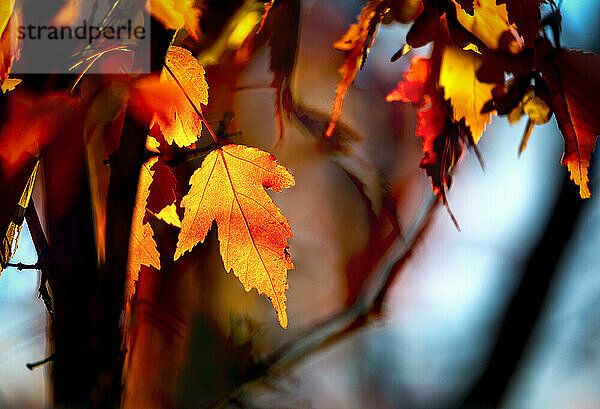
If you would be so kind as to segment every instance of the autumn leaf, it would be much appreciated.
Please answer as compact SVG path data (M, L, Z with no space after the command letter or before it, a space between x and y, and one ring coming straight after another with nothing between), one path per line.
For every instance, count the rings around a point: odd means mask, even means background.
M435 80L437 76L434 72L434 68L431 59L419 57L414 57L411 62L410 70L404 74L404 80L399 83L397 88L386 96L386 102L401 101L411 103L418 109L416 135L423 139L422 148L424 155L420 165L432 179L433 192L446 202L445 187L451 184L451 175L450 171L460 156L462 151L460 135L454 124L450 124L448 103L443 100Z
M204 240L213 222L216 221L222 259L227 272L232 270L247 291L255 287L259 294L265 294L270 298L282 327L286 328L288 323L286 308L287 270L294 267L287 252L287 239L293 237L288 221L264 190L269 188L277 192L294 184L293 176L268 153L254 148L231 144L216 149L209 154L190 179L191 189L181 202L185 212L175 254L175 260Z
M175 190L176 180L169 166L159 157L152 157L141 168L131 230L129 249L128 282L128 295L133 294L134 284L138 279L141 265L161 270L160 256L154 237L154 232L147 218L149 213L158 219L176 227L181 226L177 211ZM154 139L148 136L148 140Z
M161 74L161 81L179 89L178 95L168 107L166 113L167 119L155 116L152 124L158 123L166 141L170 144L174 143L180 147L188 146L197 141L202 129L201 105L208 105L208 85L206 81L204 68L198 62L191 52L180 47L172 46L168 50L164 68Z
M439 80L440 86L444 88L444 97L450 100L453 110L453 117L457 122L464 118L466 125L470 128L474 142L477 143L487 123L491 122L491 112L483 113L481 112L485 104L492 99L492 90L495 85L480 82L477 78L476 73L481 64L480 56L470 51L464 51L452 46L447 46L443 52Z
M147 0L146 9L167 28L177 30L183 28L195 39L198 40L198 34L200 30L199 26L200 10L196 8L194 0Z
M542 73L549 87L551 108L554 112L565 143L562 165L567 167L571 175L571 179L580 187L580 196L585 199L591 196L588 184L588 168L592 152L594 151L597 137L600 133L600 101L598 97L600 93L600 81L598 77L600 70L600 55L573 50L553 49L549 43L545 42L536 51L536 66Z
M156 156L147 161L141 168L135 205L132 220L129 248L128 274L126 294L128 299L134 294L135 284L138 279L141 266L153 267L158 270L161 268L160 257L154 237L154 232L146 217L147 213L146 208L154 173L152 168L158 160Z
M338 83L336 87L336 93L331 114L329 125L325 133L326 138L331 137L341 114L345 95L355 79L358 71L366 56L366 52L370 46L384 10L385 2L381 0L371 0L362 10L358 18L358 23L353 24L343 37L334 44L334 48L347 52L346 57L344 62L338 71L342 78Z
M456 12L458 22L482 41L491 49L499 49L499 41L503 33L511 29L505 4L497 5L495 0L479 0L474 3L474 13L467 13L460 5L456 4Z

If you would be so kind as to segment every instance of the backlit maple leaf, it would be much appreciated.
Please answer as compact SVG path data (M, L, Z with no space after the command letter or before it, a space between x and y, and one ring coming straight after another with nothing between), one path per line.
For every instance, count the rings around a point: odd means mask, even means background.
M401 101L411 103L418 109L416 135L423 139L422 149L424 156L419 166L424 169L431 178L434 193L446 203L445 188L451 184L451 174L450 170L454 165L462 153L461 139L455 125L450 124L448 103L444 101L438 88L435 79L437 77L431 59L419 57L414 57L411 62L410 70L404 74L404 80L399 83L397 89L389 93L386 97L386 102Z
M170 144L174 143L181 147L188 146L197 141L202 129L201 106L208 104L208 85L205 78L205 71L191 52L180 47L170 46L166 57L165 66L161 74L161 81L179 89L179 94L169 105L166 115L166 119L157 115L154 120L159 126L166 141Z
M287 270L294 268L287 250L288 246L287 239L293 237L288 221L264 190L269 188L277 192L294 184L293 176L268 153L255 148L231 144L216 149L209 154L190 179L191 189L181 202L185 212L174 258L176 260L198 243L203 242L212 223L216 221L222 259L227 272L232 270L247 291L255 287L259 294L265 294L270 298L282 327L286 328L288 323L286 308Z
M131 232L129 246L128 276L127 285L127 299L134 293L135 283L138 279L141 266L155 267L158 271L161 268L160 257L154 237L153 229L146 219L146 208L154 173L151 169L158 160L155 156L142 166L139 180L135 206L132 218Z
M492 91L495 85L480 82L477 78L476 74L481 64L480 58L475 52L464 51L452 46L447 46L444 50L441 63L439 83L444 89L444 97L450 100L453 108L453 116L457 122L464 118L466 124L470 129L475 143L477 143L487 123L491 122L491 112L481 113L482 109L486 103L492 99Z

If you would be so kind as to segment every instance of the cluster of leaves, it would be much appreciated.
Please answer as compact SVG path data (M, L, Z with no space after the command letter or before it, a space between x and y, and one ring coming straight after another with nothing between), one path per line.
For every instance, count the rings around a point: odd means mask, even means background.
M178 32L153 75L85 75L94 64L128 65L134 50L101 41L80 55L84 73L52 91L39 91L44 87L9 77L11 64L19 57L18 37L11 31L23 17L12 1L0 5L0 76L4 117L0 131L0 191L7 202L0 208L0 269L8 265L22 222L44 163L53 149L65 150L61 157L83 158L89 179L98 265L102 267L107 258L109 190L116 153L122 145L129 118L139 126L134 128L146 143L132 216L128 250L126 298L128 315L144 272L165 272L205 240L212 225L216 224L220 255L227 273L232 271L248 292L253 288L270 299L283 329L289 325L286 308L287 272L294 267L287 250L292 234L288 220L267 194L266 188L278 192L295 184L294 177L270 154L257 148L230 143L227 115L214 132L202 113L210 101L206 73L212 65L227 66L232 84L254 51L269 41L278 143L283 140L287 120L319 139L317 148L324 148L350 176L369 206L370 227L368 243L363 252L353 256L346 267L348 290L347 305L357 302L369 277L402 235L394 196L384 191L377 200L372 192L382 187L353 155L351 143L361 138L340 120L345 96L364 65L380 25L395 22L411 25L405 44L392 58L392 62L414 49L433 43L429 57L414 57L399 86L388 94L385 100L411 103L417 111L416 135L424 141L421 165L431 179L434 193L446 204L446 190L451 185L453 171L466 146L475 148L494 113L515 122L526 114L528 122L520 148L522 152L535 125L548 122L554 114L565 141L563 160L584 199L589 196L588 167L600 127L598 99L600 56L560 47L560 12L552 0L368 0L351 28L333 46L345 54L330 116L304 105L295 98L292 85L298 44L301 9L299 0L242 1L220 21L219 10L228 8L227 2L214 2L200 11L193 0L140 0L132 2L169 29ZM68 200L77 201L67 192L69 183L60 183L53 174L52 207L60 210ZM68 0L55 19L66 23L78 13L79 1ZM168 252L162 242L165 230L177 236ZM190 159L200 157L203 163L189 170ZM202 145L202 135L210 135L210 143ZM551 12L542 20L542 8Z
M563 49L560 45L560 12L552 0L434 0L410 1L371 0L363 9L357 21L334 47L346 52L346 59L339 72L342 78L338 84L329 128L325 136L330 135L340 115L344 95L366 57L380 23L392 20L412 23L406 38L406 45L392 57L393 61L415 48L434 43L429 58L414 57L408 72L395 90L386 97L387 101L401 101L413 104L418 110L417 136L423 138L424 157L421 164L431 178L434 192L445 201L445 189L450 185L452 170L460 156L464 144L475 146L493 114L506 116L512 124L527 114L528 124L519 150L524 149L534 125L548 122L554 113L565 143L562 164L568 167L572 180L579 186L582 199L589 197L588 168L597 137L600 132L599 105L596 95L600 88L597 72L600 68L600 56L576 50ZM542 19L542 7L551 8L548 16ZM554 38L548 38L546 27L552 32Z
M600 56L559 47L560 12L551 0L369 0L355 22L333 47L346 53L329 118L295 101L291 87L299 36L300 2L274 0L262 3L248 0L242 4L218 38L196 58L188 49L171 44L159 76L116 75L96 77L78 76L70 92L56 92L34 95L15 87L19 81L8 77L19 46L12 43L9 20L23 18L9 1L1 12L0 75L7 102L8 115L0 135L3 186L18 186L13 195L20 208L3 222L2 268L9 262L13 241L28 203L38 163L46 148L63 134L84 135L95 218L97 253L102 262L105 252L108 174L104 162L117 149L126 113L148 124L146 151L148 159L141 169L129 243L128 300L133 296L141 267L159 270L166 259L157 246L153 222L164 223L179 231L171 263L204 241L213 221L217 226L222 260L227 271L233 271L248 292L253 287L270 298L283 328L288 326L286 308L287 270L294 268L287 250L292 233L288 221L264 190L280 191L295 184L292 175L268 153L248 146L221 143L227 127L214 132L201 111L209 102L204 68L227 55L242 66L266 36L270 42L276 115L281 142L286 118L291 119L328 143L334 153L348 154L348 143L356 137L339 121L345 95L365 62L380 25L393 22L412 23L403 48L391 58L396 60L413 49L434 43L429 57L414 57L404 78L385 100L411 103L417 110L417 136L423 139L422 167L431 178L434 192L446 203L446 190L451 183L453 170L465 146L475 147L493 114L504 115L513 123L526 114L529 120L520 150L524 149L534 125L548 122L554 113L566 143L563 160L583 197L590 197L587 171L600 126L598 94L600 83L594 74L600 67ZM199 11L193 1L151 0L145 6L168 29L187 30L193 43L200 41ZM391 223L393 234L380 239L386 249L399 234L394 206L387 198L382 213L372 216L376 226ZM176 170L181 156L208 152L202 163L189 178L189 189L177 189L188 182ZM108 44L99 52L81 60L88 68L132 51ZM63 18L74 13L78 3L70 0L59 13ZM197 146L204 129L212 137L211 148ZM550 8L550 15L542 20L542 7ZM368 185L359 181L361 190L368 196ZM554 34L552 39L545 33L546 26ZM375 239L384 230L374 228ZM365 264L377 262L367 258Z
M248 292L253 288L270 298L278 314L280 325L285 328L288 324L286 309L287 270L294 268L287 250L292 233L287 220L263 188L279 191L294 184L293 176L269 154L258 149L236 144L223 144L203 116L202 106L208 104L208 87L204 69L190 51L172 44L168 49L161 75L107 75L87 78L84 74L77 78L70 93L56 92L39 96L18 88L7 95L8 120L2 128L0 139L2 146L2 186L15 186L20 212L7 219L8 233L3 236L2 267L6 266L12 252L15 230L21 226L25 209L28 205L38 160L44 158L44 150L66 133L85 135L90 181L94 205L97 250L101 262L105 253L107 184L106 160L118 147L126 112L134 116L139 122L150 121L147 139L147 162L142 166L132 221L129 255L127 299L132 300L141 265L161 270L161 258L150 221L152 217L180 230L174 258L178 259L204 240L213 222L217 224L221 255L226 271L233 271ZM185 30L197 41L199 11L192 1L153 1L146 4L153 16L168 28ZM176 196L176 186L187 182L176 178L174 157L207 150L196 146L204 127L212 137L213 148L189 180L189 191L181 197ZM10 60L2 72L2 80L7 83L12 61L18 57L7 44L2 51ZM5 18L19 14L10 4ZM96 58L88 64L102 64L102 59ZM77 2L68 2L65 7L76 7ZM17 183L17 178L24 175L24 183Z
M232 144L222 146L203 116L200 105L208 105L208 88L202 67L189 51L179 47L171 46L160 80L178 90L179 96L170 104L164 116L156 114L151 124L151 135L148 139L148 148L156 153L142 168L132 227L132 238L130 244L130 279L132 284L137 281L141 265L161 270L160 259L148 216L154 216L173 226L181 229L174 257L175 261L204 240L213 222L217 224L221 253L226 271L233 271L248 291L254 288L271 299L283 328L287 327L286 305L287 270L293 268L287 249L287 239L293 237L288 221L266 193L263 187L278 191L295 184L292 175L283 167L277 164L274 156L254 148ZM209 130L216 148L211 151L191 177L189 191L183 198L176 198L175 191L177 180L165 158L173 146L193 150L204 124ZM185 209L183 219L179 219L178 206Z

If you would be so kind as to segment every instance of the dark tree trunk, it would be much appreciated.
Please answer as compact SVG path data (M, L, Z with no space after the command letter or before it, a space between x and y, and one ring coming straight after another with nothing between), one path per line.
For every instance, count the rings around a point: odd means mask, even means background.
M517 288L500 323L500 330L485 369L468 394L460 407L479 409L495 408L499 406L511 379L520 361L542 309L551 283L557 274L559 262L571 238L584 201L579 197L578 188L569 179L566 171L560 193L541 239L526 264L525 269Z
M51 375L54 406L61 408L117 408L121 406L123 361L124 355L122 340L122 315L130 230L140 169L144 159L146 135L151 116L140 121L127 114L125 120L119 147L111 159L111 173L107 203L106 263L98 267L93 214L81 124L74 124L43 153L46 199L46 220L48 227L48 248L44 248L43 237L37 237L36 248L46 271L54 302L54 315L51 332L51 338L54 357ZM159 72L174 32L165 30L161 24L152 20L151 55L152 72ZM47 90L49 77L37 76L38 82L42 81ZM62 83L51 88L66 88Z

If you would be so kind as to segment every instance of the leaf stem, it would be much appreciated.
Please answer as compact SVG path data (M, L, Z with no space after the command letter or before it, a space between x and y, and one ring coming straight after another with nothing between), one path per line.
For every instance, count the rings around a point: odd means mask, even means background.
M26 363L26 367L30 370L32 371L33 370L37 367L50 362L53 361L54 361L55 356L56 355L52 354L51 355L41 360L29 363Z

